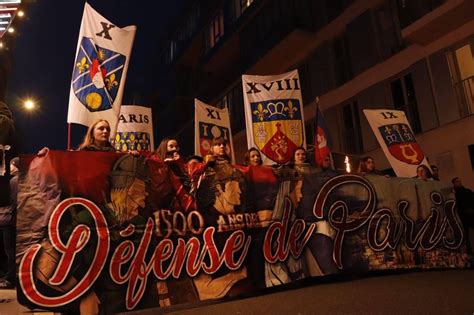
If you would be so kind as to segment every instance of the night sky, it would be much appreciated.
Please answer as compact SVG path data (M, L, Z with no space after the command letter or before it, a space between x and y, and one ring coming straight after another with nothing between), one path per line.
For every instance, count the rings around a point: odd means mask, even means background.
M18 136L20 140L19 146L21 153L33 153L44 146L54 149L64 150L67 146L67 111L71 78L84 4L84 0L37 0L30 3L26 11L26 18L16 21L17 39L12 62L13 66L7 93L7 102L14 113ZM151 105L144 103L154 87L150 67L159 55L158 45L186 0L158 1L103 0L91 0L87 2L103 16L120 28L133 24L138 26L126 81L123 104ZM35 99L39 105L38 111L27 113L21 108L22 100L28 97ZM72 132L73 148L78 145L85 133L86 128L78 125L73 125Z

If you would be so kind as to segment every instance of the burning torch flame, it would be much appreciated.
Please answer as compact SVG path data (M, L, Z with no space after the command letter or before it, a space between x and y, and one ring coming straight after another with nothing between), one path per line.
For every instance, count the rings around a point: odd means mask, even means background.
M350 165L348 156L345 156L345 158L344 162L346 166L346 172L349 173L351 172L351 167Z

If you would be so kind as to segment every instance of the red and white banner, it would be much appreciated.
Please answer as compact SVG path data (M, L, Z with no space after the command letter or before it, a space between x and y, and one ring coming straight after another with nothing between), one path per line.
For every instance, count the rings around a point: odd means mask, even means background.
M228 110L227 108L221 109L204 103L195 98L195 154L204 157L209 153L213 139L222 137L227 141L226 151L227 155L231 158L233 163L235 161L234 156L231 128Z
M418 166L423 164L430 168L429 164L416 139L404 112L390 109L366 110L363 111L378 141L393 169L398 177L412 177L416 176L416 170Z

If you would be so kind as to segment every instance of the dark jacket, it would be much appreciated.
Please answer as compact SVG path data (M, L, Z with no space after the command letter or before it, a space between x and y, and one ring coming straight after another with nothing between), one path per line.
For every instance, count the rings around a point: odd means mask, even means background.
M11 226L15 224L16 211L17 207L18 180L18 172L14 173L10 180L10 200L9 205L4 206L0 208L0 228Z
M102 147L97 146L93 144L91 144L77 150L80 151L89 151L108 152L117 152L114 147L109 144L109 145Z
M0 164L6 163L0 166L6 167L7 171L6 176L0 176L0 207L3 207L9 205L9 178L8 173L9 167L9 160L13 156L14 143L13 145L14 137L14 126L12 114L9 108L4 102L0 101L0 145L9 145L13 147L10 150L5 152L5 161L3 161L4 152L0 149Z
M459 212L461 216L469 209L474 209L474 193L473 191L469 189L464 187L460 187L460 188L455 189L455 193L456 201Z
M13 137L13 133L14 127L12 114L10 110L6 104L0 101L0 144L6 145L7 144L12 145Z

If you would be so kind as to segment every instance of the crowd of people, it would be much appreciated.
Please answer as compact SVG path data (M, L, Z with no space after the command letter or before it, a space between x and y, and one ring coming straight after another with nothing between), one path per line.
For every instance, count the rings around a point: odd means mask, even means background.
M230 164L231 160L226 150L227 144L223 137L213 139L208 155L202 157L195 155L185 158L181 154L180 147L177 139L169 137L162 140L157 150L148 154L145 158L161 161L168 164L174 176L175 190L181 191L185 194L192 194L197 188L206 169L224 163ZM0 287L13 287L14 281L15 258L14 254L16 199L18 174L18 157L10 160L10 198L8 204L0 204L0 226L3 236L4 248L8 261L3 279L0 283ZM107 120L100 119L92 124L88 129L83 141L76 150L85 151L116 152L110 141L110 126ZM452 181L461 218L466 232L472 225L474 214L474 193L463 186L460 179L456 177ZM286 166L302 171L305 165L309 165L308 155L304 147L298 147L294 152L291 162ZM374 158L368 156L362 158L356 173L363 175L384 175L381 171L377 170ZM414 178L422 180L439 180L438 168L432 164L431 169L425 165L419 165ZM256 148L250 148L244 155L242 165L247 166L261 166L263 160L260 151ZM317 167L322 171L334 170L333 163L329 154ZM195 207L189 197L187 202L186 196L183 196L183 207ZM44 148L38 152L39 157L48 154L48 148ZM469 244L468 252L472 255L472 250ZM139 156L140 152L129 152ZM0 139L0 143L7 140Z

